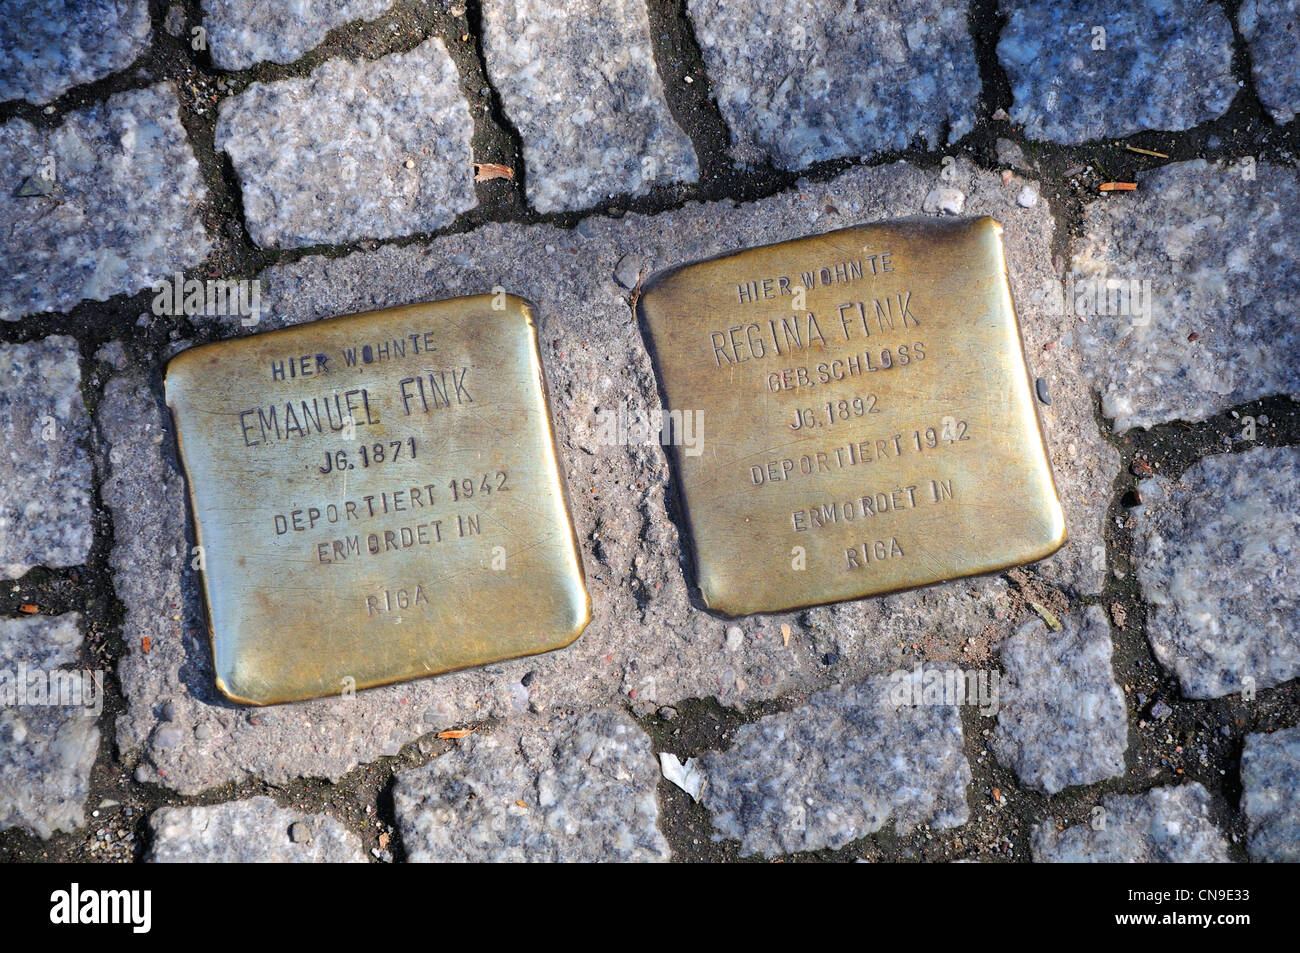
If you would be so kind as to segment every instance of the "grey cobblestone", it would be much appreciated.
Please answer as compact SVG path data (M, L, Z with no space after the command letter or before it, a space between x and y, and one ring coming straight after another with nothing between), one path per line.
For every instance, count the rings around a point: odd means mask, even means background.
M1062 632L1052 632L1040 619L1028 623L1000 647L1005 676L1001 681L995 749L1000 760L1013 767L1024 785L1053 795L1069 786L1091 784L1124 774L1127 743L1127 713L1124 699L1111 667L1112 644L1104 610L1094 605L1083 609L1083 618L1062 616Z
M715 96L733 135L733 152L738 161L754 164L768 157L781 168L798 169L820 160L904 149L918 139L931 148L954 142L972 129L981 84L965 8L930 0L890 0L867 7L828 0L689 0L688 7Z
M59 616L0 620L0 830L18 825L47 840L57 831L73 831L84 825L84 805L89 792L90 773L98 752L99 736L94 709L33 703L38 682L45 684L46 672L76 664L82 642L79 614L71 613ZM18 680L23 679L25 695L20 698Z
M153 839L149 860L155 863L366 863L360 838L333 818L323 815L306 815L278 807L270 797L262 797L201 807L163 807L150 817Z
M940 829L964 825L969 815L965 792L972 775L964 754L961 722L956 705L900 703L895 689L901 684L908 697L925 681L925 672L905 672L902 679L883 676L813 695L806 704L790 712L767 716L735 731L733 746L722 753L708 752L699 760L706 779L702 799L720 835L741 840L741 853L769 856L841 846L891 824L901 834L922 823Z
M1083 295L1113 279L1123 296L1111 295L1122 305L1133 282L1140 282L1131 301L1149 304L1149 312L1131 306L1126 314L1084 314L1077 334L1101 394L1103 415L1113 419L1116 432L1177 420L1198 421L1242 402L1277 393L1300 396L1300 335L1293 317L1295 300L1300 300L1300 277L1292 266L1300 251L1293 216L1300 197L1300 181L1293 170L1265 163L1223 168L1199 160L1174 164L1138 178L1138 192L1092 203L1085 211L1085 233L1073 257L1076 304Z
M1246 737L1241 761L1242 808L1249 821L1248 847L1251 858L1258 861L1300 862L1300 727L1268 734L1251 734Z
M1145 504L1137 510L1133 553L1144 597L1151 606L1146 631L1158 661L1178 676L1184 696L1208 698L1275 685L1300 675L1300 577L1293 571L1300 551L1300 448L1256 449L1244 453L1213 455L1193 465L1176 482L1157 477L1140 485Z
M134 292L202 260L211 248L197 212L207 198L194 156L179 117L175 90L166 82L155 86L116 94L104 102L67 115L55 130L39 129L21 118L0 125L0 222L0 252L6 260L8 280L0 284L0 320L14 320L38 311L68 311L82 299L103 300L122 292Z
M1013 0L1001 9L1009 15L996 49L1012 86L1011 121L1024 127L1025 136L1069 145L1106 137L1124 137L1142 130L1184 130L1225 113L1238 89L1231 68L1233 34L1222 7L1204 0L1169 0L1156 4L1112 5L1099 0Z
M0 578L17 578L36 566L63 567L84 564L92 544L91 465L87 450L89 422L80 391L81 377L77 343L67 336L53 336L25 344L0 345Z
M504 112L522 135L528 199L539 212L581 209L616 194L642 195L655 185L698 180L699 169L693 146L670 114L651 50L648 20L643 0L579 0L558 5L545 0L487 0L483 4L484 54L489 76L501 97Z
M1300 108L1300 2L1296 0L1244 0L1238 12L1238 22L1242 35L1248 42L1251 54L1253 73L1260 98L1279 125L1291 122Z
M1111 795L1102 799L1099 814L1092 820L1058 831L1051 820L1036 826L1032 839L1035 862L1096 863L1228 863L1227 843L1210 818L1208 793L1200 783L1191 782L1178 787L1155 788L1141 795Z
M21 98L35 105L56 99L75 85L95 81L130 66L149 46L151 31L147 0L0 0L0 62L6 65L0 72L0 102Z
M259 0L203 0L203 22L213 63L219 68L227 70L243 70L265 60L287 65L321 43L330 30L356 20L374 20L392 7L393 0L298 0L294 3L266 2Z
M215 147L228 153L241 183L245 215L251 236L260 246L290 248L371 238L386 238L440 228L476 204L470 143L473 125L454 64L436 36L410 51L368 61L331 60L311 72L310 76L254 85L220 105Z
M424 767L398 774L393 798L407 855L413 862L554 862L667 861L669 846L657 827L658 809L655 794L659 773L649 739L625 713L605 709L543 727L528 725L521 732L501 731L482 738L471 736Z

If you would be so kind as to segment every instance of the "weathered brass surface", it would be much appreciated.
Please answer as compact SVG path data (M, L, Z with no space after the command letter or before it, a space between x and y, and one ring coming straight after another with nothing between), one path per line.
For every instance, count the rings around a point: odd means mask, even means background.
M166 382L193 504L219 689L236 702L266 704L348 691L562 647L578 637L591 613L555 453L530 307L517 297L483 295L331 319L188 350L170 362Z
M656 276L639 301L669 412L696 411L696 448L674 447L702 596L709 607L730 615L783 610L867 596L999 569L1045 557L1063 545L1065 528L1033 402L1004 262L999 222L987 218L960 222L904 222L855 228L741 252Z

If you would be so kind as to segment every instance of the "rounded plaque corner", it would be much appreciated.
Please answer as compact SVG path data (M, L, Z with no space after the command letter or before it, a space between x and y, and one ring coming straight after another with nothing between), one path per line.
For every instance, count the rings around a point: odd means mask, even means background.
M1049 541L1050 553L1054 553L1061 549L1069 540L1069 534L1062 517L1059 528Z
M195 353L198 349L193 347L182 351L173 356L166 364L163 378L164 392L169 402L175 388L188 379L192 372L192 366L196 360Z
M1059 552L1069 539L1069 534L1065 521L1063 511L1058 501L1056 500L1041 550L1031 561L1035 561L1048 558Z
M261 707L271 703L270 701L249 697L247 692L237 687L236 680L237 676L225 677L218 673L215 677L215 683L218 690L226 699L233 703L241 705Z
M576 598L568 600L567 617L560 640L555 648L565 648L572 644L582 635L593 619L593 602L590 595L585 586L579 583L574 594Z
M999 239L1003 236L1005 229L1003 223L998 219L989 215L984 215L975 219L972 226L977 230L989 232L993 236Z
M504 300L511 306L526 315L531 316L537 312L537 305L526 297L509 292L504 292Z
M700 598L707 610L730 619L737 619L753 614L756 610L736 603L735 594L718 588L716 584L705 579L700 586Z
M641 294L638 299L638 305L645 301L646 296L653 292L663 281L667 277L674 273L678 269L674 268L660 269L648 275L642 280L641 287Z
M688 270L691 266L676 265L658 269L644 278L640 287L640 293L637 299L636 312L643 317L648 316L647 305L652 303L664 294L666 289L677 276Z
M522 296L506 292L503 296L506 304L506 308L498 308L494 300L494 311L502 312L508 319L520 321L523 327L535 336L541 331L542 319L542 314L537 304ZM493 300L497 295L492 295Z
M495 316L499 315L508 319L522 318L526 326L536 329L538 322L539 309L536 303L520 295L506 291L498 286L496 290L433 303L441 305L459 301L471 307L486 306Z

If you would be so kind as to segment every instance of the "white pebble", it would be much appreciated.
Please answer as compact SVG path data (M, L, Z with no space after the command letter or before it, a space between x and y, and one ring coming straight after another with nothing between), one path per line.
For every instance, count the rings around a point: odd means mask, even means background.
M943 186L938 186L931 190L924 200L922 210L928 213L942 212L954 215L960 214L964 206L965 196L961 191L955 188Z

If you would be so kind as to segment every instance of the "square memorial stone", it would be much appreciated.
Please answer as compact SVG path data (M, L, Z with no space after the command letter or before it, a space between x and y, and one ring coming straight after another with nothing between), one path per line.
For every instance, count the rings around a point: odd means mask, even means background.
M865 226L758 248L659 274L650 281L639 306L655 357L666 410L661 439L672 445L703 598L707 606L731 616L784 610L862 597L1000 569L1049 556L1065 542L1064 516L1053 484L1011 299L998 222L983 218L956 222L903 222Z
M554 649L572 643L590 619L590 603L556 457L530 305L510 295L482 295L330 319L188 350L169 363L166 397L174 416L201 552L218 688L234 701L266 704L348 691Z

